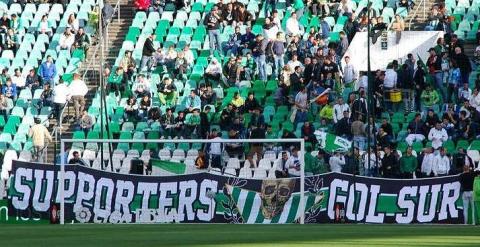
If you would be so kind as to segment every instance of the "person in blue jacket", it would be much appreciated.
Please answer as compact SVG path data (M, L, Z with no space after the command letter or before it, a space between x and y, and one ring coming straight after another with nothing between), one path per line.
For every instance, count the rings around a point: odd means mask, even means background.
M15 101L17 97L17 91L16 84L12 83L11 78L7 78L6 83L6 84L2 89L2 94L11 99Z
M57 74L56 66L53 62L53 58L49 55L46 61L40 65L40 67L38 71L38 75L40 76L43 86L46 82L50 84L52 89L55 85L54 84L54 79Z

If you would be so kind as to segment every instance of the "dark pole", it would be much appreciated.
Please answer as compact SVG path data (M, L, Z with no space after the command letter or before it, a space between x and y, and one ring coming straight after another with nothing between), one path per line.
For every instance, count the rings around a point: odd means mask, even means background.
M369 0L367 4L367 72L368 84L367 82L368 87L367 89L368 97L367 106L368 104L367 115L367 127L368 131L367 140L367 148L371 148L371 142L372 140L370 132L372 127L371 124L375 124L370 122L370 116L374 122L374 110L373 103L374 103L372 90L373 85L371 75L370 49L371 39L371 32L370 9L371 4L370 0ZM370 166L371 162L371 158L370 154L366 153L368 154L368 167Z

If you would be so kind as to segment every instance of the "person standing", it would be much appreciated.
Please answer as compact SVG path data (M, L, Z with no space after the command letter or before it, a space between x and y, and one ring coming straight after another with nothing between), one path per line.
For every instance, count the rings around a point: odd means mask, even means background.
M51 85L53 88L54 84L54 78L56 77L57 73L56 67L54 63L53 64L53 59L49 54L46 61L40 65L39 71L38 73L41 79L42 86L43 85L47 83Z
M424 177L432 177L432 175L433 165L435 161L435 156L433 153L433 152L432 148L426 148L424 151L423 155L423 159L421 167L421 175Z
M332 172L341 172L344 165L346 164L344 155L339 152L340 151L335 151L335 152L334 156L330 157L329 162L330 168Z
M151 68L153 63L153 54L155 53L155 49L153 43L154 39L155 41L156 36L155 34L151 34L145 41L142 52L142 56L141 63L140 71L144 71L145 70L150 71Z
M221 18L218 12L219 11L217 6L214 6L211 11L211 12L207 14L205 18L204 23L207 27L209 39L210 53L213 56L215 50L221 51L221 46L220 33L219 29L220 29Z
M408 179L412 179L418 165L418 161L416 157L412 155L412 150L413 150L411 146L409 146L406 151L406 154L400 158L400 172L403 178Z
M381 167L381 171L384 178L395 178L398 174L398 161L396 156L394 155L390 146L385 146L384 149L385 154L382 160Z
M441 57L438 56L434 48L430 48L429 51L430 55L427 61L427 65L429 70L429 72L432 76L434 78L435 84L434 86L439 90L443 100L446 100L446 93L444 92L443 83L443 74L441 66L442 61Z
M433 171L435 177L444 176L448 175L449 173L451 164L450 159L446 154L446 152L444 148L440 148L440 153L435 157L435 161L434 161L433 166L432 173Z
M83 81L78 73L76 73L75 72L73 81L70 84L68 88L74 105L75 113L75 119L77 122L81 118L81 114L82 114L85 108L85 97L88 92L88 88L84 81Z
M36 118L35 117L34 122L35 124L31 127L29 131L28 136L32 138L33 146L33 161L38 162L43 162L43 153L45 148L48 143L53 141L51 136L47 128L42 124L41 123L40 119Z
M472 209L472 224L475 225L475 206L473 198L473 189L475 177L479 175L480 174L477 170L477 172L472 171L469 166L465 165L464 167L463 165L463 172L459 177L459 179L461 186L463 205L463 207L464 224L468 224L468 213L470 206Z
M442 126L441 122L439 120L435 125L435 127L430 129L428 136L428 140L432 141L432 147L436 150L442 147L443 143L448 140L448 136L447 132Z
M61 128L63 119L63 111L66 104L70 97L70 94L69 89L63 81L64 80L60 80L59 83L55 87L53 91L54 110L57 122L57 126Z
M266 55L266 51L269 41L262 36L264 35L258 34L256 38L255 44L252 53L255 59L255 60L259 75L258 79L263 81L267 81L267 70Z

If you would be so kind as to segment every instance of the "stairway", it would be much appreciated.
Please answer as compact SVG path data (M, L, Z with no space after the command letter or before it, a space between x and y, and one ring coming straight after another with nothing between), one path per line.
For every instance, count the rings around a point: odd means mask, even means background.
M420 0L414 0L415 6L410 10L408 15L405 19L405 23L406 27L405 30L416 31L422 31L424 30L430 13L433 6L440 4L445 2L441 0L426 0L423 2ZM425 16L424 13L424 3L425 5ZM410 25L410 21L412 20L413 18L413 20ZM417 8L418 7L416 14L415 11ZM410 27L408 26L411 25Z
M135 13L133 4L131 0L120 0L120 20L118 17L118 13L115 13L107 29L108 33L104 56L105 64L106 65L111 68L114 64L120 50L129 27L134 19ZM84 77L84 79L89 89L89 91L86 97L86 110L90 106L99 86L100 70L100 46L98 41L95 46L91 46L87 53L86 59L83 63L79 73ZM65 109L64 115L63 128L61 138L65 139L72 138L75 112L72 103L70 107ZM53 163L54 157L54 143L50 143L47 149L47 153L46 162ZM57 124L55 119L50 119L50 129L53 133L53 127ZM117 0L106 0L105 2L115 7ZM60 141L57 139L57 153L60 149Z

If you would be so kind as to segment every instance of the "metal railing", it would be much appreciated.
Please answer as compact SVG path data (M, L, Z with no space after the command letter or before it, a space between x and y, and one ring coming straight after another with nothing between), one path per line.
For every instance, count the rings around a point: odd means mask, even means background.
M409 21L408 24L408 29L410 32L412 24L412 23L421 7L422 5L423 7L423 15L426 20L427 16L426 5L426 0L420 0L419 4L417 5L416 6L412 16L411 16Z
M105 42L106 47L105 47L108 51L108 41L109 43L108 29L111 22L111 21L107 23L106 28L105 34L105 39L102 39L100 36L98 40L99 41L95 47L95 50L88 63L83 74L83 80L85 80L87 73L88 73L93 70L93 73L97 72L93 69L97 62L96 56L101 44L100 42ZM117 0L116 4L113 11L112 19L113 21L113 16L117 15L117 20L119 24L120 22L120 0ZM101 25L101 21L99 18L99 22ZM102 11L101 9L98 11Z

